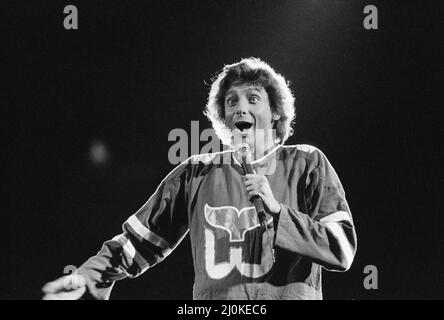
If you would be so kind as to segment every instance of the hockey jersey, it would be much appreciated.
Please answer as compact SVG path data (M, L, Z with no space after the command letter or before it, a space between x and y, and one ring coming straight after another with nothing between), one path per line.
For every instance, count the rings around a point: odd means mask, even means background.
M188 233L190 237L195 277L193 291L193 299L322 299L321 270L344 271L350 269L357 247L356 234L350 210L339 178L324 154L317 148L307 145L284 146L280 145L263 157L251 163L257 173L265 175L281 208L279 216L267 216L266 226L260 224L253 204L249 201L245 186L242 168L231 150L218 153L193 156L175 168L160 184L155 192L144 205L123 224L123 233L104 243L102 249L79 268L78 272L86 276L90 294L97 299L108 299L115 281L127 277L136 277L168 256Z

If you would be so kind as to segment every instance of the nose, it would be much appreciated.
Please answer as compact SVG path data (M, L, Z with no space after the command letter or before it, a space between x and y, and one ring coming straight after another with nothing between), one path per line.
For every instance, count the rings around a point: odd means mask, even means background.
M236 115L241 116L239 115L244 115L248 113L248 102L244 99L240 99L240 100L237 107L236 112L235 110Z

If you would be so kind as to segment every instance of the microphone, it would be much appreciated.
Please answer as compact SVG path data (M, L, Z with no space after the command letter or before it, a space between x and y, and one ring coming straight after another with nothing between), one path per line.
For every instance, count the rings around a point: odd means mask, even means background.
M254 174L254 171L252 166L249 160L251 159L251 151L249 146L247 143L243 143L239 150L242 160L241 164L244 174ZM257 213L260 224L266 227L266 220L265 211L262 199L258 195L254 195L250 200L254 205Z
M268 239L268 243L270 247L270 251L272 256L273 263L276 262L275 253L273 249L272 240L268 230L264 206L263 201L258 195L254 195L250 200L254 204L257 214L260 225L264 228L267 234ZM242 160L241 164L244 174L255 174L251 164L251 152L250 147L245 141L245 137L241 137L243 138L243 142L237 150L237 155L240 155Z

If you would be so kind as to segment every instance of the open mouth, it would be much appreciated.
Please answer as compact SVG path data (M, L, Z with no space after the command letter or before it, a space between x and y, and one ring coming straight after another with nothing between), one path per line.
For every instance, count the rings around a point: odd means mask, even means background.
M237 129L242 132L242 131L250 129L253 125L253 123L246 121L242 120L240 121L236 121L235 124L234 124Z

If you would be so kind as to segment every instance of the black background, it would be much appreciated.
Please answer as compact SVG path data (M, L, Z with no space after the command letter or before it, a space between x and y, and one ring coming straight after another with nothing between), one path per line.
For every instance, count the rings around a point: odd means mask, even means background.
M323 273L325 299L405 299L444 298L442 219L442 147L438 130L442 125L440 114L443 66L443 1L426 2L362 1L162 1L3 1L1 11L2 63L1 131L5 142L2 154L2 242L0 299L39 299L41 285L62 275L64 265L78 265L99 250L102 242L121 232L122 223L146 201L162 179L173 167L168 161L168 132L177 127L190 132L192 120L199 121L200 131L211 126L201 112L206 102L211 77L226 64L251 56L260 57L291 81L297 102L295 133L286 144L307 143L319 147L327 156L339 174L354 216L358 237L358 251L352 268L346 273ZM113 291L111 299L191 299L193 275L189 238L185 238L179 247L163 262L136 279L118 282ZM93 166L87 156L93 139L101 139L109 147L111 158L106 166ZM69 4L75 4L79 11L79 30L65 30L63 8ZM365 30L363 9L366 4L376 5L379 13L379 30ZM365 265L378 267L378 290L366 290L363 285Z

